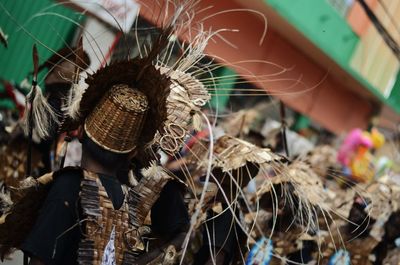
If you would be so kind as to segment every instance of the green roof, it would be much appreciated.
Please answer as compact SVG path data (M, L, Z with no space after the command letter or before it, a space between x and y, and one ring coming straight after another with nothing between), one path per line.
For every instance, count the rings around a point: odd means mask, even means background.
M76 29L76 25L67 19L78 21L84 17L58 3L48 0L10 0L10 1L0 1L0 26L5 34L8 35L8 49L0 44L0 74L3 79L19 82L25 78L32 69L32 47L35 42L37 46L40 58L40 63L42 63L52 55L52 52L48 49L57 50L69 43ZM41 73L40 80L45 73ZM69 19L62 18L63 16Z
M393 99L387 98L376 88L350 66L350 60L356 46L359 41L359 37L355 34L345 19L325 0L263 0L271 7L295 27L326 54L351 75L367 89L375 95L379 100L393 108L396 112L400 113L400 104L397 104ZM400 89L395 86L391 94L398 92L393 91Z

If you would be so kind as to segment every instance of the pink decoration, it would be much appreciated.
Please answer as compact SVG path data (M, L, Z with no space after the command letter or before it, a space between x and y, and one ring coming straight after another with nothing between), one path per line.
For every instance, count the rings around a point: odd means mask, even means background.
M350 132L346 137L341 146L338 153L338 161L343 165L348 166L350 163L351 158L356 151L359 146L364 146L368 148L372 148L373 146L372 140L367 136L362 133L364 132L360 129L356 128L351 131Z

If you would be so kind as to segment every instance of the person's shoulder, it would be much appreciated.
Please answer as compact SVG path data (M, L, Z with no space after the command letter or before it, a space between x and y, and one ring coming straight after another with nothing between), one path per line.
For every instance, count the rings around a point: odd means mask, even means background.
M83 176L83 170L78 167L67 167L53 173L53 182L49 194L48 199L53 199L72 200L76 198L79 194L81 181Z
M72 186L80 186L80 183L83 176L83 171L81 168L77 167L66 167L53 173L53 185Z
M83 176L83 169L79 167L76 167L68 166L54 172L53 175L54 180L60 179L64 179L67 177L71 177L75 179L77 178L81 179Z
M186 188L186 186L182 183L177 180L173 179L167 182L162 191L162 192L170 194L183 193L185 192Z

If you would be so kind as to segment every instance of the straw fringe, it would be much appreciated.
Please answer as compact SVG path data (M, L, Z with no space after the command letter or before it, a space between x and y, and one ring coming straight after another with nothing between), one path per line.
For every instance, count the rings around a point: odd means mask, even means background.
M164 168L160 166L158 166L156 161L151 161L149 167L145 168L142 169L142 175L146 178L151 178L155 180L156 181L158 181L162 179L169 179L171 178Z
M269 148L261 148L241 139L225 135L217 140L215 147L215 155L213 165L221 168L225 172L245 166L247 162L255 163L260 165L264 164L268 164L273 162L280 163L281 161L285 161L285 158L272 152Z
M54 125L60 123L58 116L52 107L47 101L47 100L44 96L40 87L36 85L36 89L32 88L26 99L30 103L33 95L33 91L35 91L33 102L32 114L33 118L33 124L29 124L28 115L29 111L28 108L25 112L22 120L25 133L28 134L28 128L32 125L40 139L44 139L50 135Z
M177 152L182 147L188 131L190 131L190 127L198 131L202 130L202 121L200 108L206 104L210 99L210 95L202 83L189 74L179 71L175 71L170 68L164 67L160 67L159 69L162 74L167 74L171 79L171 91L167 99L167 120L164 124L164 129L158 132L155 138L154 142L158 142L163 151L171 155ZM171 126L175 128L171 131Z
M82 97L88 86L82 79L78 84L73 84L69 94L68 101L67 105L63 107L63 111L70 117L74 120L78 119L80 115L80 105Z
M201 116L197 111L193 116L192 122L193 120L193 126L194 130L199 131L203 130L202 129L202 118Z
M11 196L9 192L1 192L0 195L0 214L2 214L8 212L11 208L13 203L11 199Z

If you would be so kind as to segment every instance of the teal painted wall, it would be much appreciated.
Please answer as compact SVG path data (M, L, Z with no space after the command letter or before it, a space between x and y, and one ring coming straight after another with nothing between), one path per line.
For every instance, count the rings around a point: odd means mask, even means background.
M229 100L230 94L234 87L235 81L236 83L237 76L236 72L231 69L227 67L221 67L213 74L218 78L214 86L209 86L209 89L213 89L212 96L210 102L210 106L214 109L218 109L218 111L223 111L226 107Z
M62 16L65 16L75 21L81 21L83 17L71 10L51 0L1 0L0 5L0 26L4 33L8 35L8 49L0 45L0 77L18 82L25 78L32 69L32 46L35 42L37 45L41 63L50 57L52 53L49 49L45 48L44 45L56 51L70 42L76 27L73 23L57 16L49 14L40 16L39 13L56 13ZM33 36L31 36L19 27L22 26ZM45 74L41 73L42 77Z
M5 109L12 109L16 108L16 107L13 101L8 99L0 99L0 109L4 108Z
M391 104L391 105L396 107L396 110L400 110L400 70L397 75L396 81L393 87L390 95L388 100Z
M332 58L336 63L349 73L367 89L371 92L382 102L392 107L396 112L400 113L400 104L395 104L393 99L385 98L383 94L350 66L350 60L355 50L356 46L359 41L359 37L353 32L350 26L344 18L325 0L263 0L279 14L287 20L309 39L326 54Z
M269 5L275 9L279 14L285 18L301 32L340 65L348 65L359 38L352 30L346 21L327 1L323 0L263 0Z

